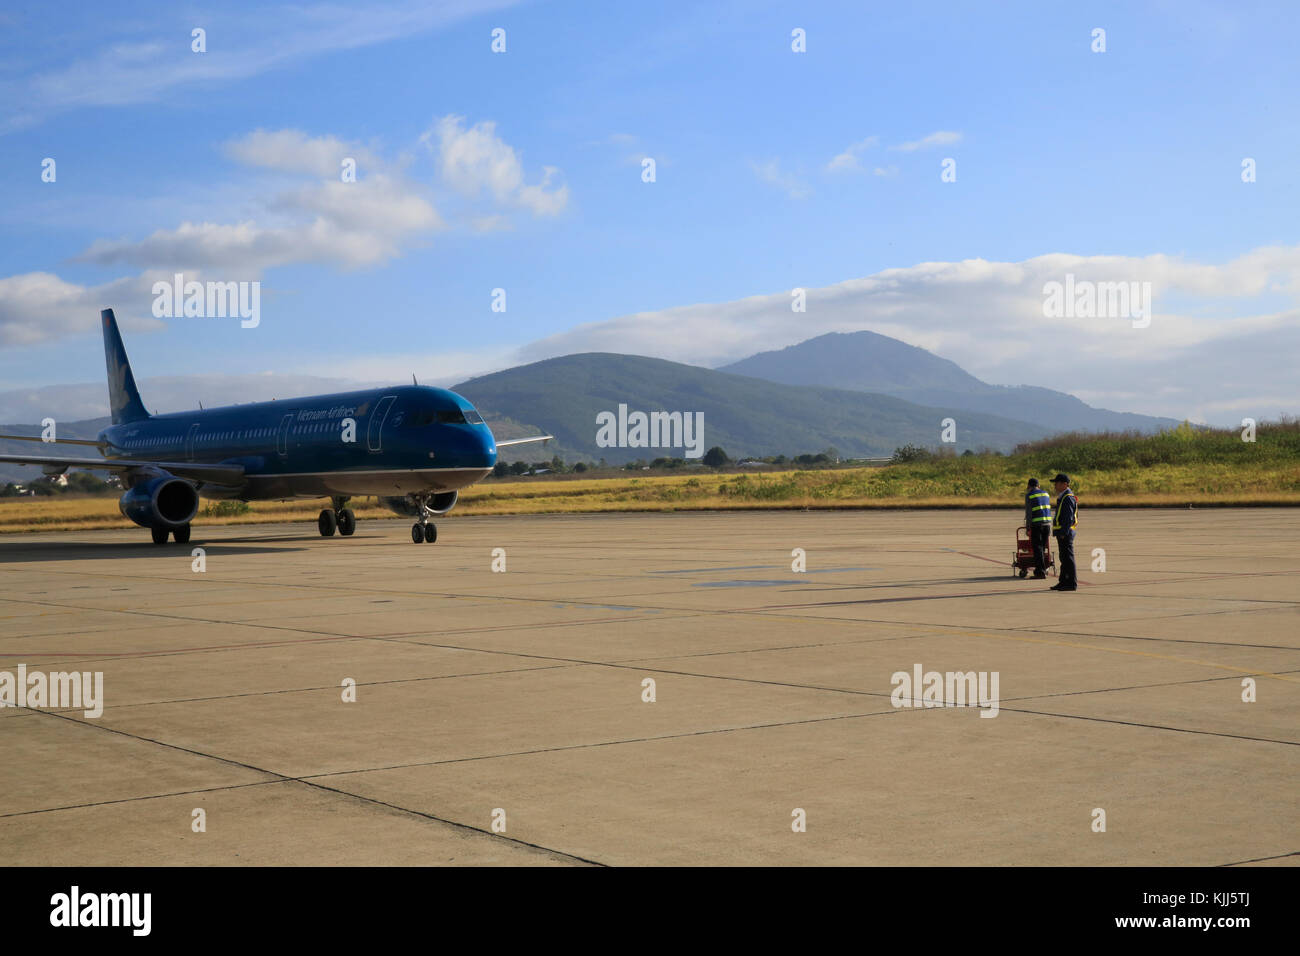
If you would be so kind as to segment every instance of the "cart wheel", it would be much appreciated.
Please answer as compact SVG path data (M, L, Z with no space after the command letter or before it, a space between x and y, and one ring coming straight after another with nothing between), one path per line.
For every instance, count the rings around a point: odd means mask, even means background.
M1019 578L1024 579L1027 575L1027 569L1022 569L1019 573Z

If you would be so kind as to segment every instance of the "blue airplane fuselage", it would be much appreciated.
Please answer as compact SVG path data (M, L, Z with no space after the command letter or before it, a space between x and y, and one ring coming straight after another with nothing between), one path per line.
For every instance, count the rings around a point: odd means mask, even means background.
M450 390L414 385L323 395L160 415L107 427L97 437L106 444L105 458L241 465L245 481L237 487L203 482L198 487L203 497L261 500L301 497L367 495L391 496L452 491L471 485L491 472L498 454L491 431L468 401Z

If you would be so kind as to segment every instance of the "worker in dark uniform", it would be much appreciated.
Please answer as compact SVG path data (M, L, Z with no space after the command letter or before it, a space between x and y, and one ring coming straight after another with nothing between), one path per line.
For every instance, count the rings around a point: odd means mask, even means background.
M1029 478L1025 502L1025 527L1032 545L1035 564L1034 579L1042 579L1046 577L1045 553L1052 527L1053 515L1050 495L1040 489L1038 479Z
M1077 575L1074 557L1074 541L1077 522L1077 498L1070 488L1070 478L1063 473L1058 473L1053 480L1054 487L1058 495L1052 526L1058 545L1059 563L1059 582L1051 588L1060 591L1077 591Z

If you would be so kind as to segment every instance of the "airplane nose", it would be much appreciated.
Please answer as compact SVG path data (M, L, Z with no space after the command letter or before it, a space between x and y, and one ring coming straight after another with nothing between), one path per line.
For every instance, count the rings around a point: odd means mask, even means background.
M495 440L489 428L485 424L481 429L479 445L479 452L483 460L482 467L491 468L495 466L498 457Z

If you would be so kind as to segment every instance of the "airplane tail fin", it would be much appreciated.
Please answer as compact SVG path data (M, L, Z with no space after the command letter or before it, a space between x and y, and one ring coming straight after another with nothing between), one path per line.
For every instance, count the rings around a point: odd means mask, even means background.
M149 418L138 391L112 309L106 309L101 311L110 402L113 424L124 424L144 420Z

